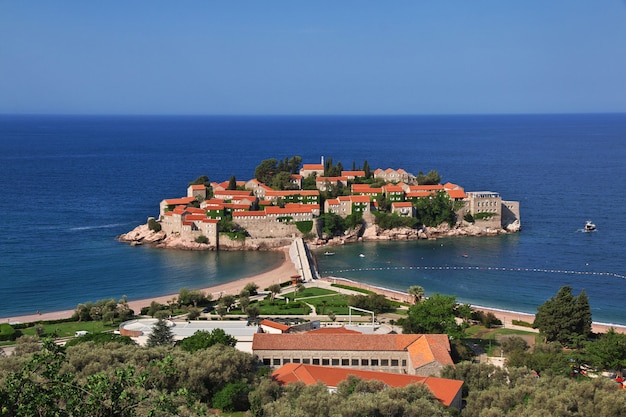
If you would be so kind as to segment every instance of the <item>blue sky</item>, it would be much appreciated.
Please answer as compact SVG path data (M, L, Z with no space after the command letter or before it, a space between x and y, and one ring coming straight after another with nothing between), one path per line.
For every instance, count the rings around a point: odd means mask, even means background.
M499 0L393 1L228 1L190 0L182 2L151 0L117 1L28 1L0 0L0 113L127 114L436 114L626 112L626 1L534 0L512 2Z

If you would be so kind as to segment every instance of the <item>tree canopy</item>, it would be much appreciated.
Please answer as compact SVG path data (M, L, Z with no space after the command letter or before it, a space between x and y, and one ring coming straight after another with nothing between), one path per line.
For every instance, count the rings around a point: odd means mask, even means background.
M462 328L456 322L455 317L455 313L457 305L455 296L451 296L438 294L433 294L432 296L419 303L411 305L409 308L408 316L401 321L403 333L422 334L420 333L437 334L445 333L452 337L461 337L463 333Z
M538 328L548 342L556 341L564 346L571 347L580 347L587 340L591 333L592 318L588 299L584 290L577 296L573 296L571 287L567 286L563 286L559 290L556 296L548 300L538 307L533 326L534 328Z
M217 328L209 332L200 330L195 332L193 335L177 342L176 346L178 346L183 350L192 353L202 349L206 349L216 344L221 344L227 346L233 347L237 344L237 339L225 333L223 329Z

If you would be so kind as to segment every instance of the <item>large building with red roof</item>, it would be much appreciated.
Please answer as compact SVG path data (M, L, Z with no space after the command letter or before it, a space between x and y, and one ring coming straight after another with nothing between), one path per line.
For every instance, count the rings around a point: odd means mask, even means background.
M364 334L308 332L291 334L267 334L259 333L254 335L252 349L264 365L276 367L291 363L342 367L365 370L427 376L438 375L444 366L453 364L450 354L450 347L448 336L444 334Z

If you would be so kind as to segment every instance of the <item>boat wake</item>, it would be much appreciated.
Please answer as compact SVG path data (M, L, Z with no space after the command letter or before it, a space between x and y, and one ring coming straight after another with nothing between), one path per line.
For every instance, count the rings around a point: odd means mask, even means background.
M75 227L68 229L71 231L81 231L99 229L105 229L118 227L123 226L130 224L131 223L113 223L109 224L93 226L83 226Z

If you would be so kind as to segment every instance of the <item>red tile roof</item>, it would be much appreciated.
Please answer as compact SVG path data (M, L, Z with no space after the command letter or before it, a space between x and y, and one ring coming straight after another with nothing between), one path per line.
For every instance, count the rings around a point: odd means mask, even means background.
M324 165L320 164L303 164L302 170L315 171L324 171Z
M448 189L450 190L446 190L450 198L455 199L462 199L467 197L467 195L464 191L463 189Z
M167 199L165 200L165 204L168 205L186 205L196 200L196 198L194 197L181 197L183 198Z
M425 384L436 399L446 406L450 406L457 396L463 385L463 381L433 377L429 377L383 372L359 370L348 368L321 366L290 363L282 366L271 375L276 381L282 384L301 382L307 385L312 385L321 382L331 388L335 388L343 381L352 375L364 380L378 380L390 387L405 387L411 384Z
M354 203L369 203L370 201L370 197L366 195L365 196L361 196L353 195L354 196L349 196L350 200Z
M350 177L364 177L365 175L365 171L360 171L356 170L358 171L343 171L341 172L341 176Z
M433 338L425 338L426 335L416 334L329 334L302 333L300 334L283 334L279 335L255 334L253 338L253 350L286 350L347 351L408 351L412 359L420 359L415 355L423 354L423 358L435 357L428 347L428 343L443 343L445 337L445 343L443 349L450 350L446 334L441 339ZM422 339L418 349L413 349L409 352L409 347ZM417 368L425 363L413 360L413 366ZM446 358L442 358L445 364L452 363L448 354ZM420 352L424 348L429 352Z
M260 322L260 326L265 326L269 327L274 328L283 332L287 331L292 327L281 323L279 323L266 319L265 319Z
M282 196L289 196L300 195L304 196L319 195L319 190L281 190L283 191L277 190L267 190L265 194L266 197L271 196L281 197Z
M444 186L440 184L437 184L433 185L418 185L410 186L410 191L430 191L443 190Z

